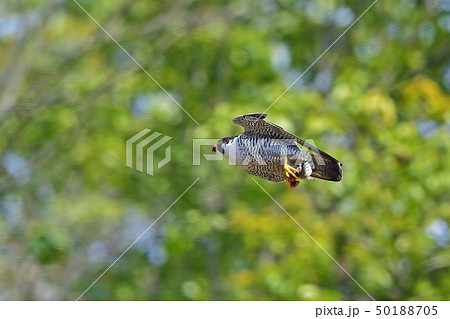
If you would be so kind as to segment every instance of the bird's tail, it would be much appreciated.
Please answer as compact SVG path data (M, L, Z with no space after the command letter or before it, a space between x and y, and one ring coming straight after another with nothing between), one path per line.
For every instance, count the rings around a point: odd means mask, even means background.
M342 164L334 158L323 152L321 152L321 156L318 156L315 154L312 156L315 167L311 175L313 177L319 178L324 180L333 181L338 181L342 180L343 175L342 174Z

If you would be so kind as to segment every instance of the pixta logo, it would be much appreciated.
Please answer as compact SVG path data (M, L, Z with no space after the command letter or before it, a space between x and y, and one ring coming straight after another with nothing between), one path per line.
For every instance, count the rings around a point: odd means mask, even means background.
M162 135L160 132L154 132L150 134L151 130L146 128L126 141L126 166L133 168L133 154L135 150L135 168L139 171L144 172L144 151L146 151L146 173L153 176L154 172L154 152L171 139L173 137L164 136L155 142L153 141ZM157 169L161 168L171 160L171 147L170 145L165 148L165 157L157 163Z

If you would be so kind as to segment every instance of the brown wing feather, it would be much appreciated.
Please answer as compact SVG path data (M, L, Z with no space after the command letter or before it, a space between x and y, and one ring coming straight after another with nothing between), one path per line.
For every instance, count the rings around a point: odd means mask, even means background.
M233 122L243 127L246 132L261 134L269 138L278 139L287 139L294 140L301 145L305 147L313 153L312 158L315 165L312 175L314 177L331 181L340 181L342 178L342 164L333 157L316 147L302 139L286 131L281 127L272 123L264 121L268 114L258 113L253 113L239 116L233 119Z

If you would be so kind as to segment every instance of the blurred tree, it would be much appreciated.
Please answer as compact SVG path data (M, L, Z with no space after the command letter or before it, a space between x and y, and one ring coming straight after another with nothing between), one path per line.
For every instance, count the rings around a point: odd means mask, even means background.
M372 2L329 0L202 1L78 0L81 5L201 124L197 126L73 1L3 1L0 6L0 220L0 299L76 299L197 177L201 179L84 295L85 300L145 300L364 300L368 297L243 171L224 162L202 161L200 166L192 166L192 138L216 138L241 132L231 121L235 115L264 111ZM304 182L294 191L283 185L257 180L375 299L450 300L450 263L449 238L450 204L449 132L450 110L450 5L446 0L403 1L386 0L377 2L270 110L269 119L302 137L313 138L318 146L336 156L344 165L344 180L337 184L320 181ZM125 166L125 141L146 127L172 137L172 161L151 176Z

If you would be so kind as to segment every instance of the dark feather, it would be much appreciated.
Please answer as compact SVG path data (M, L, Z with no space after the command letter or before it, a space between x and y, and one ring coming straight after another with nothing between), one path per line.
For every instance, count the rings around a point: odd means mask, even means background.
M313 160L315 167L311 175L313 177L314 177L330 181L338 181L342 180L343 175L342 174L342 164L333 158L327 158L321 157L325 163L321 165L318 163L316 163L316 158L317 157L313 156Z

